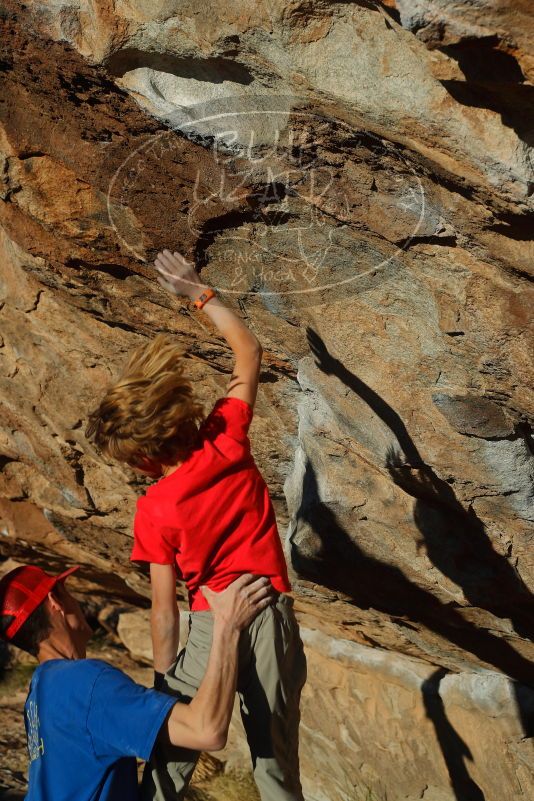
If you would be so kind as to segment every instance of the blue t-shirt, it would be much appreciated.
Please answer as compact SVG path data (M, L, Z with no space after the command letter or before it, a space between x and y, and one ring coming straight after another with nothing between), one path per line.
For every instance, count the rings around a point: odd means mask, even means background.
M138 801L136 758L149 759L159 731L176 699L138 685L122 672L99 660L93 659L70 660L59 659L48 661L37 667L33 675L25 709L25 721L30 762L27 801Z

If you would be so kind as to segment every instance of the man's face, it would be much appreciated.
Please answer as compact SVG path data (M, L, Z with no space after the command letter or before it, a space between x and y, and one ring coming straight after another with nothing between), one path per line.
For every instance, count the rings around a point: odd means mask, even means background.
M85 650L85 646L92 635L92 630L87 621L76 598L67 590L64 582L59 582L54 589L54 593L58 599L62 607L65 624L74 643L80 649Z

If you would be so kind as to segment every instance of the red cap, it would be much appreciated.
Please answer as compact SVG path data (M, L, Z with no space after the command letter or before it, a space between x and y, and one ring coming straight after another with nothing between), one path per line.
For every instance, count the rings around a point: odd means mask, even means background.
M57 583L64 580L81 567L76 565L57 576L51 576L39 567L26 565L16 568L5 575L0 581L0 616L13 615L14 619L3 634L4 639L10 640L25 622L32 613L44 600Z

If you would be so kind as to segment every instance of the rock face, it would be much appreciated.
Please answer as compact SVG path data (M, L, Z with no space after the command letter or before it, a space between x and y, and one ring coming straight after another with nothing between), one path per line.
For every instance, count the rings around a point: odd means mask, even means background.
M145 483L124 468L105 462L83 436L88 411L134 347L159 331L173 334L184 346L189 373L207 410L225 386L232 362L226 344L187 303L172 301L154 281L149 262L161 246L181 249L254 329L264 344L264 369L250 439L271 491L291 562L311 673L303 704L302 760L306 797L320 801L367 798L437 801L525 801L534 794L533 715L534 651L532 308L532 54L523 4L323 2L209 3L177 2L10 2L1 12L3 89L0 107L1 335L0 488L3 554L18 560L80 560L99 593L92 612L114 630L106 605L115 594L123 606L119 635L146 660L135 616L146 617L148 582L128 564L134 503ZM236 762L244 752L236 727L226 759Z
M526 96L534 76L534 57L531 33L531 7L528 0L513 0L498 2L489 2L485 0L475 3L465 0L451 4L441 0L398 0L393 4L398 11L403 26L416 34L417 38L432 48L444 49L446 53L456 59L466 78L472 77L483 82L506 83L516 83L529 82L524 87Z
M310 787L322 788L314 796L326 799L369 798L389 798L393 789L393 798L417 798L435 801L477 800L487 798L521 798L530 784L531 752L523 737L522 720L515 713L516 689L510 681L494 673L474 675L469 673L449 674L442 668L424 666L419 662L304 629L304 639L313 656L312 668L304 699L306 713L302 730L302 749L303 765ZM497 751L500 755L498 773L489 757ZM324 687L323 693L314 692L313 687ZM482 719L487 721L481 732L479 728ZM382 759L377 761L376 750L383 754ZM324 785L325 774L329 777L328 787Z

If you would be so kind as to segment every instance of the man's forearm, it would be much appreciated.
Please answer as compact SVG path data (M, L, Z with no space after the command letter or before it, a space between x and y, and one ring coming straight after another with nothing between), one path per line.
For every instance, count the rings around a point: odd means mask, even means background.
M197 693L192 702L194 711L209 727L225 737L227 732L233 708L237 679L237 668L239 633L235 628L230 628L215 621L213 632L213 638L207 670L203 681Z
M214 618L212 642L206 672L197 693L189 705L176 702L167 721L166 731L173 744L196 750L219 750L225 746L232 712L237 680L238 651L240 632L246 628L258 614L273 601L272 587L268 578L244 574L223 591L218 594L205 585L201 589L212 610Z
M204 744L203 750L218 750L225 746L236 691L239 633L234 627L215 621L211 649L206 672L198 691L187 709L181 712L181 719L174 728L172 714L169 723L170 740L177 743L183 742L183 727L185 722L189 730L189 737L198 738L198 742L209 743L209 747ZM184 721L184 711L186 716Z

